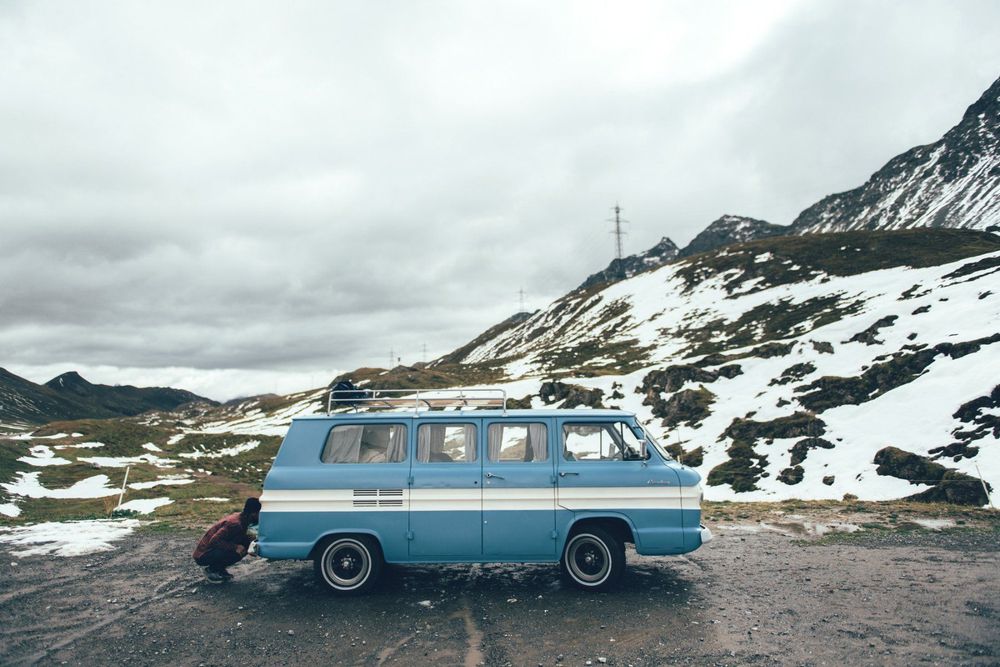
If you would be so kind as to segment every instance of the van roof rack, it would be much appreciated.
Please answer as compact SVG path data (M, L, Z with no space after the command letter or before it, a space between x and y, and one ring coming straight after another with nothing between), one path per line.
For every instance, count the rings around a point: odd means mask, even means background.
M414 411L453 408L501 408L506 415L507 394L505 390L493 388L439 389L356 389L330 389L327 403L327 416L332 413L334 405L351 406L357 413L361 407L369 409L384 408L410 408Z

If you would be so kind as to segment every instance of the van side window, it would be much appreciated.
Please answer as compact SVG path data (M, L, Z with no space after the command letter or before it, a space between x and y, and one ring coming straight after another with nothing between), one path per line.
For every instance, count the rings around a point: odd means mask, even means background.
M612 423L568 423L563 425L563 458L568 461L614 461L641 460L641 444L629 426L622 421Z
M507 423L494 423L489 426L488 434L489 454L490 460L496 462L527 462L548 460L548 442L546 425L542 423L511 424Z
M418 429L417 461L422 463L431 462L472 462L477 460L476 427L471 424L421 424Z
M323 463L384 463L401 462L406 459L407 439L406 426L397 424L367 424L365 425L338 425L331 430L326 441L321 457Z

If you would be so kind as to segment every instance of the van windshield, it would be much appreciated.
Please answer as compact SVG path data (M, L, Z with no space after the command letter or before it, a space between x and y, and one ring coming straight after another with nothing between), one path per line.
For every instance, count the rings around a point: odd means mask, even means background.
M653 436L651 430L644 424L640 423L639 426L647 442L651 444L665 460L673 460L673 458Z

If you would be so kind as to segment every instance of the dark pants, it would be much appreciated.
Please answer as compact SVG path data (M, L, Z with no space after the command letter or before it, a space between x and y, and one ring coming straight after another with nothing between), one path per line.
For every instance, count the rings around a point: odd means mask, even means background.
M238 554L234 551L230 551L219 549L211 549L195 561L200 566L207 567L213 571L220 571L242 559L244 557Z

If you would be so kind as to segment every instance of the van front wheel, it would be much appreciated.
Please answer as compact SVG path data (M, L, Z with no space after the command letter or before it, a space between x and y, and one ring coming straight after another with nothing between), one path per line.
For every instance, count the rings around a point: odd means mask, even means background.
M609 533L598 527L592 527L572 535L567 542L560 564L561 570L568 581L578 588L589 590L606 590L613 587L621 577L625 568L625 560L624 545Z
M314 562L314 568L318 581L327 587L333 593L343 595L359 594L368 590L375 584L382 570L383 558L377 541L367 536L334 536L324 541L318 549Z

